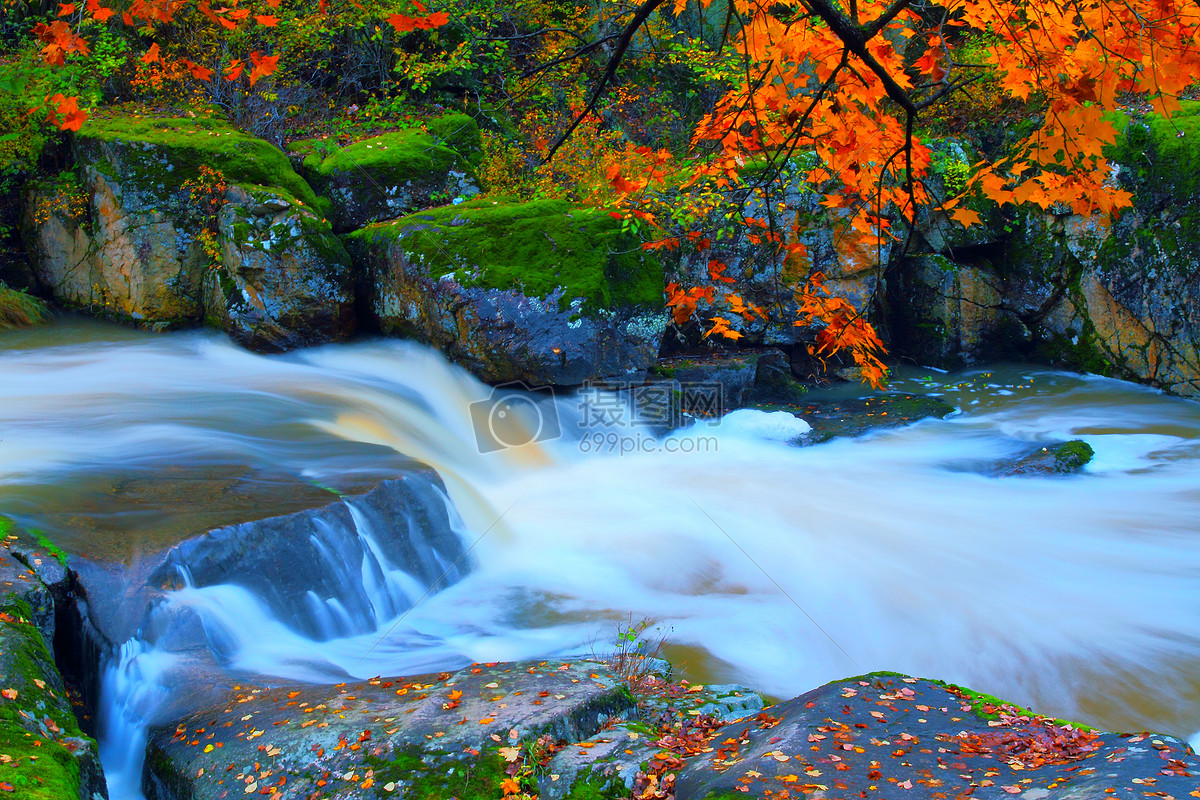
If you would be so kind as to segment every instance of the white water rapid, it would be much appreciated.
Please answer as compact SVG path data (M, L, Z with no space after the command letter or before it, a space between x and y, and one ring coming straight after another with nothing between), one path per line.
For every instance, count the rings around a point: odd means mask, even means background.
M1021 368L949 376L921 371L897 382L896 390L938 392L961 414L809 447L794 447L778 418L742 413L723 424L703 424L661 440L636 427L581 426L580 398L517 398L508 405L558 417L561 437L481 454L471 409L489 411L490 390L425 348L395 341L352 344L275 357L254 356L209 333L149 336L83 323L62 323L45 332L8 337L0 350L0 504L21 521L45 528L75 554L103 550L94 537L125 529L130 563L167 544L146 531L164 516L97 505L97 475L156 476L174 468L235 464L329 486L348 474L388 475L407 463L397 453L435 466L447 486L471 567L462 581L428 594L404 563L371 591L395 594L384 622L368 632L315 642L278 618L263 599L233 585L178 588L150 617L198 613L219 669L307 680L401 674L476 661L607 650L621 621L651 618L668 638L668 655L697 678L736 681L784 698L844 676L883 668L944 679L1111 729L1153 729L1186 736L1200 728L1200 405L1117 381ZM193 668L146 624L110 661L105 678L105 763L116 800L138 797L137 763L120 760L146 723L167 713L164 698L211 667ZM989 467L1049 441L1085 439L1097 454L1082 476L996 477ZM69 512L83 507L104 525L79 526ZM313 613L332 619L331 605L316 596ZM388 531L360 530L354 536L377 540Z

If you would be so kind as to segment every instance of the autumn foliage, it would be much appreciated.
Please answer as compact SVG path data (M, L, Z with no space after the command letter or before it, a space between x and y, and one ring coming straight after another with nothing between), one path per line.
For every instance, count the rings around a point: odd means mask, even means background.
M1130 195L1113 185L1104 147L1116 138L1112 112L1135 98L1169 117L1200 70L1200 6L1180 0L1086 0L1065 5L1042 0L947 0L937 5L904 0L767 2L762 0L649 0L636 7L602 0L584 9L535 3L522 13L542 20L540 30L524 34L511 16L449 0L431 5L415 0L366 8L355 0L315 0L312 16L370 13L395 36L431 34L466 16L490 21L467 27L442 56L449 70L470 70L472 54L524 47L519 80L502 82L502 94L542 101L557 91L569 95L570 127L525 115L529 145L517 160L561 158L562 168L542 166L527 185L540 192L565 174L574 181L579 200L603 206L645 235L648 248L709 261L708 279L692 286L683 278L667 287L667 304L675 324L700 324L703 336L736 339L775 311L747 301L718 257L709 257L713 236L705 227L723 203L741 203L731 221L792 275L796 324L816 329L813 354L822 360L847 350L872 384L884 380L883 346L861 308L829 292L806 248L799 220L772 197L786 166L805 159L801 182L818 195L838 246L865 252L905 242L921 208L939 205L957 226L978 225L985 205L1029 205L1106 219L1130 203ZM207 60L168 53L155 36L186 14L221 32L273 32L295 16L277 0L137 0L117 6L113 0L60 4L57 17L31 27L45 65L58 65L90 50L82 25L115 21L136 30L147 46L136 58L145 69L204 82L257 84L279 71L281 55L269 36L231 38ZM721 90L696 118L688 152L624 139L612 120L621 115L618 96L606 120L596 106L604 91L636 95L619 81L619 62L687 28L694 18L720 33L673 49L671 57ZM986 85L993 102L1021 103L1029 126L971 169L956 196L941 196L930 187L931 156L921 125L946 105ZM88 115L77 98L61 91L44 97L44 115L58 128L77 131ZM565 73L586 75L584 91L546 88ZM587 132L573 150L557 138L582 127ZM601 53L612 53L603 74L595 67Z

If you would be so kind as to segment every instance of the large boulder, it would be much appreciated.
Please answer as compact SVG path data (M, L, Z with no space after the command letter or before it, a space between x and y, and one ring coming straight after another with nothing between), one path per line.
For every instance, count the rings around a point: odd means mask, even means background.
M220 119L204 117L170 119L115 116L90 120L74 138L75 171L32 187L26 200L25 231L38 280L62 303L156 328L204 323L227 330L237 340L256 349L275 350L345 338L353 329L353 284L349 259L318 208L318 199L277 147L238 131Z
M369 303L375 324L386 334L408 336L434 346L487 382L523 381L528 384L576 385L591 380L641 377L657 356L666 321L661 264L651 256L606 213L553 199L522 203L478 200L417 213L394 221L371 225L349 236L350 247L370 275Z
M1086 798L1159 796L1188 797L1197 785L1200 763L1185 743L1170 736L1102 733L1038 715L999 700L938 682L890 673L877 673L835 682L765 710L752 725L737 725L720 732L711 751L688 761L674 785L678 799L746 796L751 797L888 797L1065 800Z
M327 139L309 139L293 142L287 147L308 181L332 203L330 219L338 232L355 230L369 223L401 216L421 208L458 197L471 197L479 192L473 174L481 155L479 127L472 117L462 113L427 120L422 128L398 131L366 139L343 147Z

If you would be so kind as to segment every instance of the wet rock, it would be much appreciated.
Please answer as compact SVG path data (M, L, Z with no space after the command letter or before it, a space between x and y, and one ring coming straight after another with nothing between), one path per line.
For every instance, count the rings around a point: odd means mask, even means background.
M246 345L267 351L340 339L353 332L351 268L343 247L317 209L318 199L277 148L210 117L161 119L115 116L91 119L74 138L75 173L56 181L34 185L26 200L24 230L39 283L64 305L138 324L153 330L204 323L225 330Z
M407 609L425 591L442 588L461 579L469 569L463 544L451 521L447 497L438 484L417 476L384 482L361 496L347 497L322 508L220 528L172 547L147 583L167 589L186 582L199 587L230 584L247 589L272 609L274 615L305 635L319 640L368 632ZM321 613L313 609L313 601L330 606Z
M475 120L464 113L426 120L424 128L389 133L342 147L328 140L310 139L290 143L289 150L311 184L332 202L330 219L338 232L352 231L370 223L398 217L424 207L472 197L479 192L473 173L481 154L480 134Z
M1177 738L1150 734L1124 735L1083 731L1004 705L1001 701L958 690L936 682L883 672L832 683L771 708L747 725L726 726L717 737L735 742L690 760L677 776L676 795L681 800L719 796L767 796L767 792L823 797L885 796L1001 798L1014 797L1043 800L1138 796L1149 790L1183 799L1199 784L1200 760Z
M306 798L319 789L326 799L424 796L412 787L438 781L450 794L462 795L471 781L485 778L497 785L505 775L498 748L532 742L541 734L578 743L597 733L605 724L632 713L634 701L618 678L597 662L545 661L482 665L432 675L348 683L337 686L285 685L267 688L245 686L228 700L151 731L143 786L149 800L217 800L273 787L277 799Z
M595 380L641 378L657 356L667 321L662 301L662 265L643 251L606 213L549 199L521 204L483 200L422 212L387 223L373 224L349 236L350 247L371 277L370 304L375 323L386 334L410 337L433 346L486 382L519 381L529 385L576 385Z
M1045 445L998 469L998 474L1005 476L1063 474L1071 474L1081 472L1094 456L1094 452L1091 446L1082 440L1072 440L1067 442Z

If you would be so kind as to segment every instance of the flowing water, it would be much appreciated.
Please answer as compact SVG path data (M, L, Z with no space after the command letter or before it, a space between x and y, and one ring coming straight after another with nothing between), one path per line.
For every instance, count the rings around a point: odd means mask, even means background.
M430 350L397 341L365 342L274 357L252 355L211 334L144 335L90 323L66 323L4 337L0 352L0 507L92 561L124 563L140 579L168 545L222 523L319 506L389 475L413 475L414 459L437 468L449 496L428 487L423 504L444 516L467 552L457 583L427 578L454 565L432 550L405 564L386 551L389 532L352 500L348 524L314 538L326 556L296 567L355 588L344 596L307 590L288 617L270 598L236 581L199 586L179 567L177 587L127 623L129 637L108 659L103 684L103 748L115 800L138 797L139 746L147 722L168 720L197 688L248 674L302 680L412 673L466 663L611 649L621 622L654 619L673 660L695 679L736 681L784 698L840 677L882 668L944 679L1110 729L1151 729L1187 736L1200 728L1200 405L1118 381L1017 367L948 375L923 370L902 375L894 388L942 395L960 414L806 448L787 443L797 427L788 419L747 412L659 437L616 414L593 414L603 397L515 396L497 407L489 390ZM1048 442L1076 438L1090 442L1097 456L1081 476L998 477L995 466ZM199 620L201 645L180 646L185 620Z

